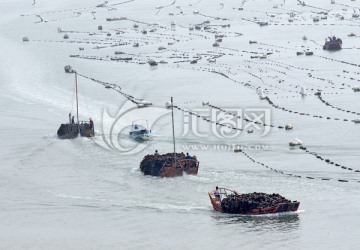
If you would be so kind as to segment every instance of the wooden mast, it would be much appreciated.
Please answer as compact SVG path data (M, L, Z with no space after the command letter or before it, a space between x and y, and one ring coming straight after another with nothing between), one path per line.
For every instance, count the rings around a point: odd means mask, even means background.
M176 154L175 138L174 122L174 118L173 105L173 97L171 97L171 101L172 117L172 124L173 140L174 154L174 158L175 166L176 168L176 161L177 163Z
M75 72L75 76L76 88L76 99L77 115L77 121L78 133L79 131L79 123L78 108L78 87L77 76L77 72Z

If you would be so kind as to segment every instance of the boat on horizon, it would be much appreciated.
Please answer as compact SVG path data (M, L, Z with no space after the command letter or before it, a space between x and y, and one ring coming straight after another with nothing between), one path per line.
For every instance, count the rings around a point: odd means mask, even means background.
M325 39L325 43L323 47L324 50L334 51L341 50L342 48L342 40L340 38L336 38L335 36L331 37L327 37L330 39Z
M300 202L296 201L292 201L287 199L279 194L253 193L245 194L241 194L236 191L225 188L218 188L218 196L215 191L208 192L209 197L214 210L223 213L245 215L257 215L272 214L288 212L295 212L299 209Z

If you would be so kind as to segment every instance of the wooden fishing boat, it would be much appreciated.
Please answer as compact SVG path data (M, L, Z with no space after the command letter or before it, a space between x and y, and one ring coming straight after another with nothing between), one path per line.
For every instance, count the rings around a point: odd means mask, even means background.
M78 102L78 92L77 75L76 71L72 71L75 72L76 94L76 105L77 111L76 116L77 120L75 123L74 119L74 115L73 117L70 112L69 115L69 123L65 123L60 125L59 129L57 130L57 134L60 139L71 139L76 138L79 134L83 137L91 137L95 135L94 128L94 124L91 118L90 117L89 122L83 121L79 121Z
M185 154L176 154L176 160L175 162L174 154L170 153L162 155L156 153L153 155L146 155L140 164L140 169L145 175L149 175L163 177L172 177L181 176L185 174L194 175L198 173L199 166L199 162L197 161L196 157L190 157L186 158Z
M140 164L140 169L145 175L149 175L163 177L172 177L181 176L185 173L186 174L197 175L199 167L199 162L195 156L190 156L187 152L186 156L184 153L176 153L175 138L174 118L173 109L173 98L171 98L171 102L167 104L171 108L172 112L172 121L173 143L173 151L174 152L160 155L157 151L153 154L146 155L143 159Z
M243 195L254 195L252 194L240 194L236 191L225 188L219 188L220 198L215 196L215 191L208 192L209 197L214 210L219 212L226 213L236 214L249 215L255 215L272 214L286 212L294 212L298 210L300 202L296 201L290 201L281 196L276 194L268 195L269 194L253 193L256 195L265 195L269 197L279 197L283 198L283 202L276 202L276 199L272 200L270 198L271 205L263 207L259 205L253 209L240 211L236 212L233 208L233 212L225 211L226 207L225 208L224 203L222 207L222 201L230 197L240 197ZM256 206L256 200L249 200L253 207Z

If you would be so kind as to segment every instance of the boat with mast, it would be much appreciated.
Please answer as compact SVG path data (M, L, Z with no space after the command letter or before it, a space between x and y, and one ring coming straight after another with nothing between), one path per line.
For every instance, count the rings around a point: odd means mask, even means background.
M57 132L58 137L61 139L71 139L76 138L79 134L84 137L91 137L95 135L94 130L94 125L92 119L90 118L88 122L84 121L79 121L79 115L78 94L78 88L77 73L75 70L75 74L76 98L76 124L73 116L69 112L69 123L61 124Z
M162 154L162 155L155 151L155 154L147 155L145 156L140 164L140 170L146 175L150 175L164 177L170 177L181 176L185 173L195 175L198 173L199 166L199 162L195 156L190 156L187 152L186 156L184 153L176 153L175 135L174 118L174 113L173 109L174 105L173 102L173 98L171 97L172 123L173 150L173 153Z

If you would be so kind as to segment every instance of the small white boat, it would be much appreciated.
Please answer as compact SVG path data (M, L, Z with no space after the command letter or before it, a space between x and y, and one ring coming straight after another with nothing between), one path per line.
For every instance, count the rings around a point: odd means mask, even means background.
M130 137L137 140L149 140L151 137L151 130L148 129L148 125L147 120L139 120L137 121L133 121L132 125L131 130L129 133Z
M320 18L318 17L314 17L313 20L313 22L319 22L320 20Z
M289 141L289 146L300 146L304 143L302 141L296 138L292 141L290 143Z
M357 124L358 123L360 123L360 119L356 119L352 120L352 121Z

